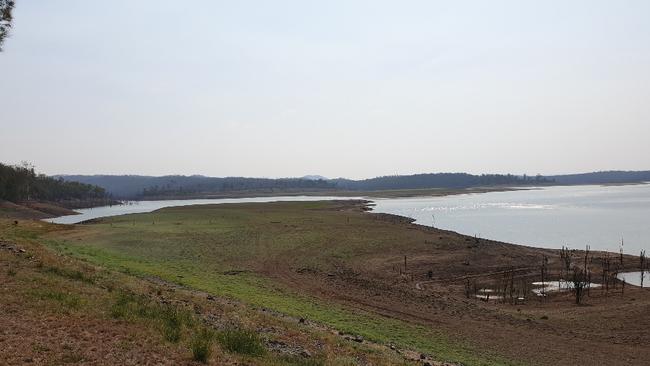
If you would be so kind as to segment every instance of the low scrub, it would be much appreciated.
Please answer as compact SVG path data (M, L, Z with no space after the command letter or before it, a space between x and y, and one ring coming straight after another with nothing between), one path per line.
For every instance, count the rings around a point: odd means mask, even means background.
M64 310L74 310L78 309L81 305L81 299L78 295L71 293L63 292L52 290L40 290L32 292L32 295L37 298L41 300L50 300L55 302L61 305Z
M318 358L307 358L302 356L296 355L286 355L278 358L277 363L272 363L272 365L285 366L323 366L325 365L324 361ZM349 364L356 364L353 359Z
M203 328L193 334L190 344L190 348L192 352L193 358L194 360L199 362L206 363L211 353L211 350L214 338L214 333L206 328Z
M186 311L181 310L169 304L161 304L154 302L143 296L138 296L128 292L120 292L117 297L115 303L111 306L110 313L112 317L130 320L142 319L154 322L158 324L161 330L163 337L168 341L176 343L181 339L182 331L184 327L192 327L194 323L191 315Z
M47 266L49 267L44 267L44 272L54 274L66 278L91 284L95 283L95 279L78 270L66 269L55 267Z
M260 339L257 334L248 330L232 329L230 330L223 331L218 334L217 339L222 348L230 352L252 356L260 356L265 353L265 349Z

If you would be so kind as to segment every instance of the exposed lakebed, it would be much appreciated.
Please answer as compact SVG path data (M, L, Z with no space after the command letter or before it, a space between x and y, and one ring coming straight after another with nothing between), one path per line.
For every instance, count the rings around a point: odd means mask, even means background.
M647 239L650 235L650 184L622 186L554 186L535 189L455 195L436 197L419 197L380 199L368 198L374 201L373 212L395 214L415 219L416 223L456 231L463 234L512 243L547 248L559 248L564 245L574 249L581 249L588 245L594 250L618 251L623 240L623 251L637 256L641 249L650 249ZM78 210L80 215L64 216L47 220L54 223L71 224L95 218L125 214L149 212L165 207L207 204L285 201L311 201L351 199L347 197L317 196L277 196L248 198L140 201L114 206L107 206Z

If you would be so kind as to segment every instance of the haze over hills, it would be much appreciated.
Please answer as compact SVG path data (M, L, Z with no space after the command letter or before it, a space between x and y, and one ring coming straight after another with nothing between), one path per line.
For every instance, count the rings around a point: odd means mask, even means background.
M316 175L311 175L298 178L282 178L208 177L199 175L185 176L181 175L159 176L119 175L58 175L66 181L74 181L103 187L116 198L136 199L163 196L178 196L214 193L270 191L275 193L290 192L329 191L343 190L348 191L362 191L482 187L510 185L511 186L565 184L604 184L633 183L650 181L650 171L607 171L576 174L545 176L533 176L505 174L490 174L476 175L464 173L438 173L386 176L360 180L355 180L342 178L330 179Z

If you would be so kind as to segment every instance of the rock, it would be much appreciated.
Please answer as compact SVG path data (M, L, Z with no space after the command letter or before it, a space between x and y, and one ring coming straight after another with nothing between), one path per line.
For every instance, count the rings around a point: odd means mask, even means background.
M427 356L425 354L421 353L419 357L420 357L421 360L423 360L427 358Z
M364 342L363 341L363 337L359 335L358 335L354 337L353 340L354 341L360 343Z
M307 350L302 350L300 353L301 356L305 358L310 358L312 356L310 352Z
M299 323L303 324L307 321L303 318L300 318L299 321Z

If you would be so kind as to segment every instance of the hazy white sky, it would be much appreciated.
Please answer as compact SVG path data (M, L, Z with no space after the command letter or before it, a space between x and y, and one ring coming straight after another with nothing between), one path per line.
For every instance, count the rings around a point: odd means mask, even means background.
M449 171L545 174L612 169L650 169L650 1L351 1L154 1L18 0L13 32L0 55L0 162L13 163L29 160L45 173L198 174L217 176L296 176L312 174L358 178L390 174Z

